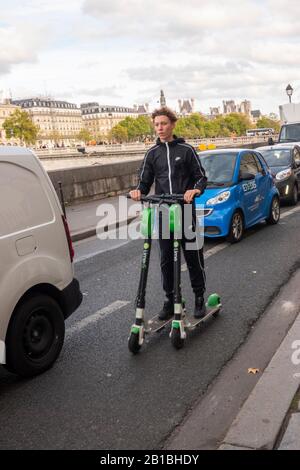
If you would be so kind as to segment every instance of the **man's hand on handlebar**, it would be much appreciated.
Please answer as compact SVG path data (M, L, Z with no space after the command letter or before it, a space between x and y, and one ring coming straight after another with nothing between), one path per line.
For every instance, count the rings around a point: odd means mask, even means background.
M131 190L129 194L132 200L136 201L140 201L141 199L141 191L139 190Z
M191 203L196 195L200 195L201 193L199 189L195 189L191 190L187 190L184 194L184 201L187 203Z

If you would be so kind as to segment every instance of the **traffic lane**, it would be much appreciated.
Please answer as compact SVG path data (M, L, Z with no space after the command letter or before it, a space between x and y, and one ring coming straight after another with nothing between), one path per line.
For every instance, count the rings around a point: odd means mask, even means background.
M73 243L75 251L75 263L85 260L107 251L115 250L132 241L131 239L124 239L123 236L124 226L121 231L122 235L120 239L120 230L110 231L105 234L103 234L99 237L96 236ZM204 252L212 250L215 247L227 242L225 237L219 237L217 238L205 238ZM247 236L257 229L257 225L255 227L245 231L245 236ZM134 226L136 231L140 222L136 221L132 221L129 226ZM281 209L282 213L283 214L292 208L289 206Z
M208 292L217 291L221 294L224 308L218 319L210 321L205 327L189 335L183 350L176 351L171 347L167 331L150 337L139 355L133 356L127 351L127 339L130 326L135 318L132 300L136 291L142 244L137 242L79 264L76 269L85 293L84 304L68 323L68 327L105 305L119 299L132 301L128 305L67 340L61 356L55 367L46 374L29 381L11 380L6 385L2 379L1 408L6 408L1 414L1 420L5 420L6 435L0 438L1 448L75 448L120 449L133 448L156 449L163 445L164 440L181 420L242 342L256 319L299 261L295 256L298 247L299 215L285 218L286 225L271 227L260 226L240 244L230 246L207 260ZM147 299L147 312L156 312L163 299L157 267L158 259L155 248L149 275L149 285ZM183 287L188 306L192 307L192 297L187 274L183 274ZM95 285L96 276L99 284Z

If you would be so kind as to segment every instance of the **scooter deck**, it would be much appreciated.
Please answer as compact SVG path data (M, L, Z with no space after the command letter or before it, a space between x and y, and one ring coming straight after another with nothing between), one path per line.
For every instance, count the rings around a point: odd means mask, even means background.
M172 317L166 320L160 320L158 314L157 314L146 322L145 333L151 333L158 332L162 329L167 325L172 322L172 321L174 317Z
M203 317L198 319L189 314L185 314L184 322L185 326L187 329L191 329L195 328L212 316L216 316L219 312L222 306L221 304L220 304L215 307L206 307L206 315Z

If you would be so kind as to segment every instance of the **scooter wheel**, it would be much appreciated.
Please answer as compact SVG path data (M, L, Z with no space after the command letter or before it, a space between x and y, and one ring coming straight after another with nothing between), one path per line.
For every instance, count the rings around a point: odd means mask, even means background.
M215 293L213 294L212 294L208 297L207 304L208 307L215 307L221 303L221 300L219 295Z
M177 329L173 328L171 334L171 342L174 348L176 349L180 349L183 347L184 343L184 339L182 339L180 333L180 329Z
M141 346L139 343L139 333L135 333L131 332L128 342L128 345L129 351L133 353L133 354L137 354L139 351L141 347Z

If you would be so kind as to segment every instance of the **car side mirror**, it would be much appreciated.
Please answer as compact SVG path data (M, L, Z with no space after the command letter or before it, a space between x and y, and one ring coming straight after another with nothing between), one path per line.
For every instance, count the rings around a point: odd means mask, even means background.
M241 181L246 180L251 180L255 179L255 175L248 172L243 171L241 172L240 173L240 178L239 178Z
M274 145L274 141L272 137L269 137L268 140L268 145Z

